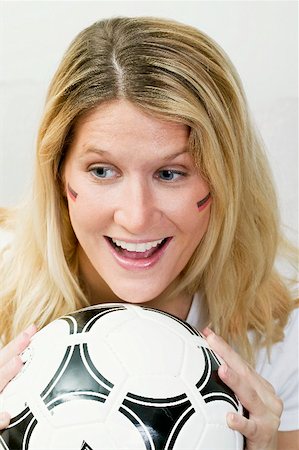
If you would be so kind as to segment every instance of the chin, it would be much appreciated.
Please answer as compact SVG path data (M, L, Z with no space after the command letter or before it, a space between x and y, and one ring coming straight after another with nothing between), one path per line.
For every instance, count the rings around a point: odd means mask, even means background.
M122 302L131 304L140 305L145 304L152 301L155 297L147 297L141 296L139 297L135 295L133 296L123 296L119 297Z
M162 291L152 291L147 293L143 291L142 289L140 293L136 291L136 287L132 289L127 290L127 293L122 292L118 289L113 291L118 297L122 302L134 304L142 304L150 302L156 298L160 295Z

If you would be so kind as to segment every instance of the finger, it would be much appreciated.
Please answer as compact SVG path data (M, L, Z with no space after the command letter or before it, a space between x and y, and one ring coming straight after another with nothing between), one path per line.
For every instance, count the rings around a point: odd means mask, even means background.
M258 432L258 428L256 423L254 420L248 419L240 415L233 413L228 413L227 418L227 423L230 428L234 430L238 431L248 439L252 441L254 441L256 437Z
M259 411L262 412L263 408L269 408L276 416L280 416L282 412L283 406L281 399L277 397L273 386L266 380L258 374L219 336L214 333L211 329L207 328L202 330L211 348L226 362L230 369L226 374L232 377L230 381L225 379L225 374L222 368L218 374L231 388L239 398L242 404L251 412L258 412L257 407L260 407ZM235 376L231 373L234 372Z
M257 375L259 378L259 380L263 386L265 388L270 392L275 395L276 395L276 393L275 389L271 383L260 375L258 373Z
M23 363L20 357L21 356L15 356L6 363L0 370L0 392L1 392L11 379L15 377L19 372L23 366Z
M37 330L35 325L30 325L25 331L20 334L8 344L0 351L0 367L5 365L9 360L15 356L20 354L28 345L32 336L34 335Z
M267 413L267 409L265 404L259 395L254 384L249 383L247 379L239 375L239 373L231 369L226 363L220 366L218 372L219 376L226 385L231 388L233 392L237 395L241 403L250 413L254 412L255 415L261 416Z
M203 332L209 345L234 371L238 372L242 371L243 376L249 377L252 372L249 365L245 362L237 352L233 350L233 349L229 344L225 342L223 338L216 334L211 330L206 328Z
M249 449L272 449L277 448L275 444L276 440L277 432L280 422L278 418L269 417L267 421L263 420L263 424L261 421L248 419L240 415L233 413L228 413L227 418L227 422L228 426L232 429L240 432L246 439L247 443L246 448Z
M8 427L10 420L10 415L6 412L1 412L0 415L0 430Z

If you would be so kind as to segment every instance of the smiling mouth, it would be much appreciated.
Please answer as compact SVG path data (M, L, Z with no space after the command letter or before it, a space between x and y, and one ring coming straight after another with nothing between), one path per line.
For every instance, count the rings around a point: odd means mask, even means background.
M156 254L160 253L166 246L170 241L173 237L166 237L166 238L154 241L141 243L131 243L111 238L112 237L104 236L109 245L120 257L129 259L136 260L146 259L151 257Z

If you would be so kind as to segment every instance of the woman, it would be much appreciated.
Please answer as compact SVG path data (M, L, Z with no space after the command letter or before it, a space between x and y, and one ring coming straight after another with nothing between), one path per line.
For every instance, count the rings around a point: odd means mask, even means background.
M223 381L234 390L249 412L249 419L231 414L227 417L228 426L245 434L247 450L295 450L298 441L297 406L293 404L297 389L295 373L286 378L288 393L281 399L283 379L280 375L278 354L291 352L296 332L296 311L288 289L273 266L280 240L276 199L266 160L250 120L241 84L235 70L222 50L209 38L197 30L179 23L153 18L115 18L96 23L80 33L69 48L51 83L38 139L35 177L31 196L26 204L13 213L2 212L2 224L13 231L13 239L2 251L0 294L0 332L6 345L0 352L0 390L20 369L22 364L19 356L36 330L61 315L87 305L113 301L122 301L153 306L186 320L204 331L210 344L225 360L218 372ZM2 412L2 429L8 424L9 416ZM297 369L292 354L290 368ZM275 384L276 392L264 376Z

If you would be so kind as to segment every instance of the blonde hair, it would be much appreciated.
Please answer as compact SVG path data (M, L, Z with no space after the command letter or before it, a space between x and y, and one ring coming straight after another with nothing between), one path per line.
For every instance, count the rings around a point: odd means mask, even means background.
M190 150L197 165L209 184L213 200L208 231L193 256L168 295L173 296L185 290L193 294L200 288L205 296L213 328L236 347L250 361L254 355L246 333L251 329L255 331L256 346L272 344L281 339L292 304L288 290L274 269L274 262L280 237L276 198L266 159L248 113L248 108L237 73L223 50L208 37L196 29L176 22L154 18L114 18L97 22L81 32L69 47L51 83L38 136L35 174L31 197L25 206L15 213L19 224L14 231L15 237L1 267L0 298L0 333L6 342L33 321L40 327L62 314L87 305L88 301L79 283L77 275L77 241L71 226L61 184L60 169L77 119L103 102L123 98L152 114L188 125L190 129Z

